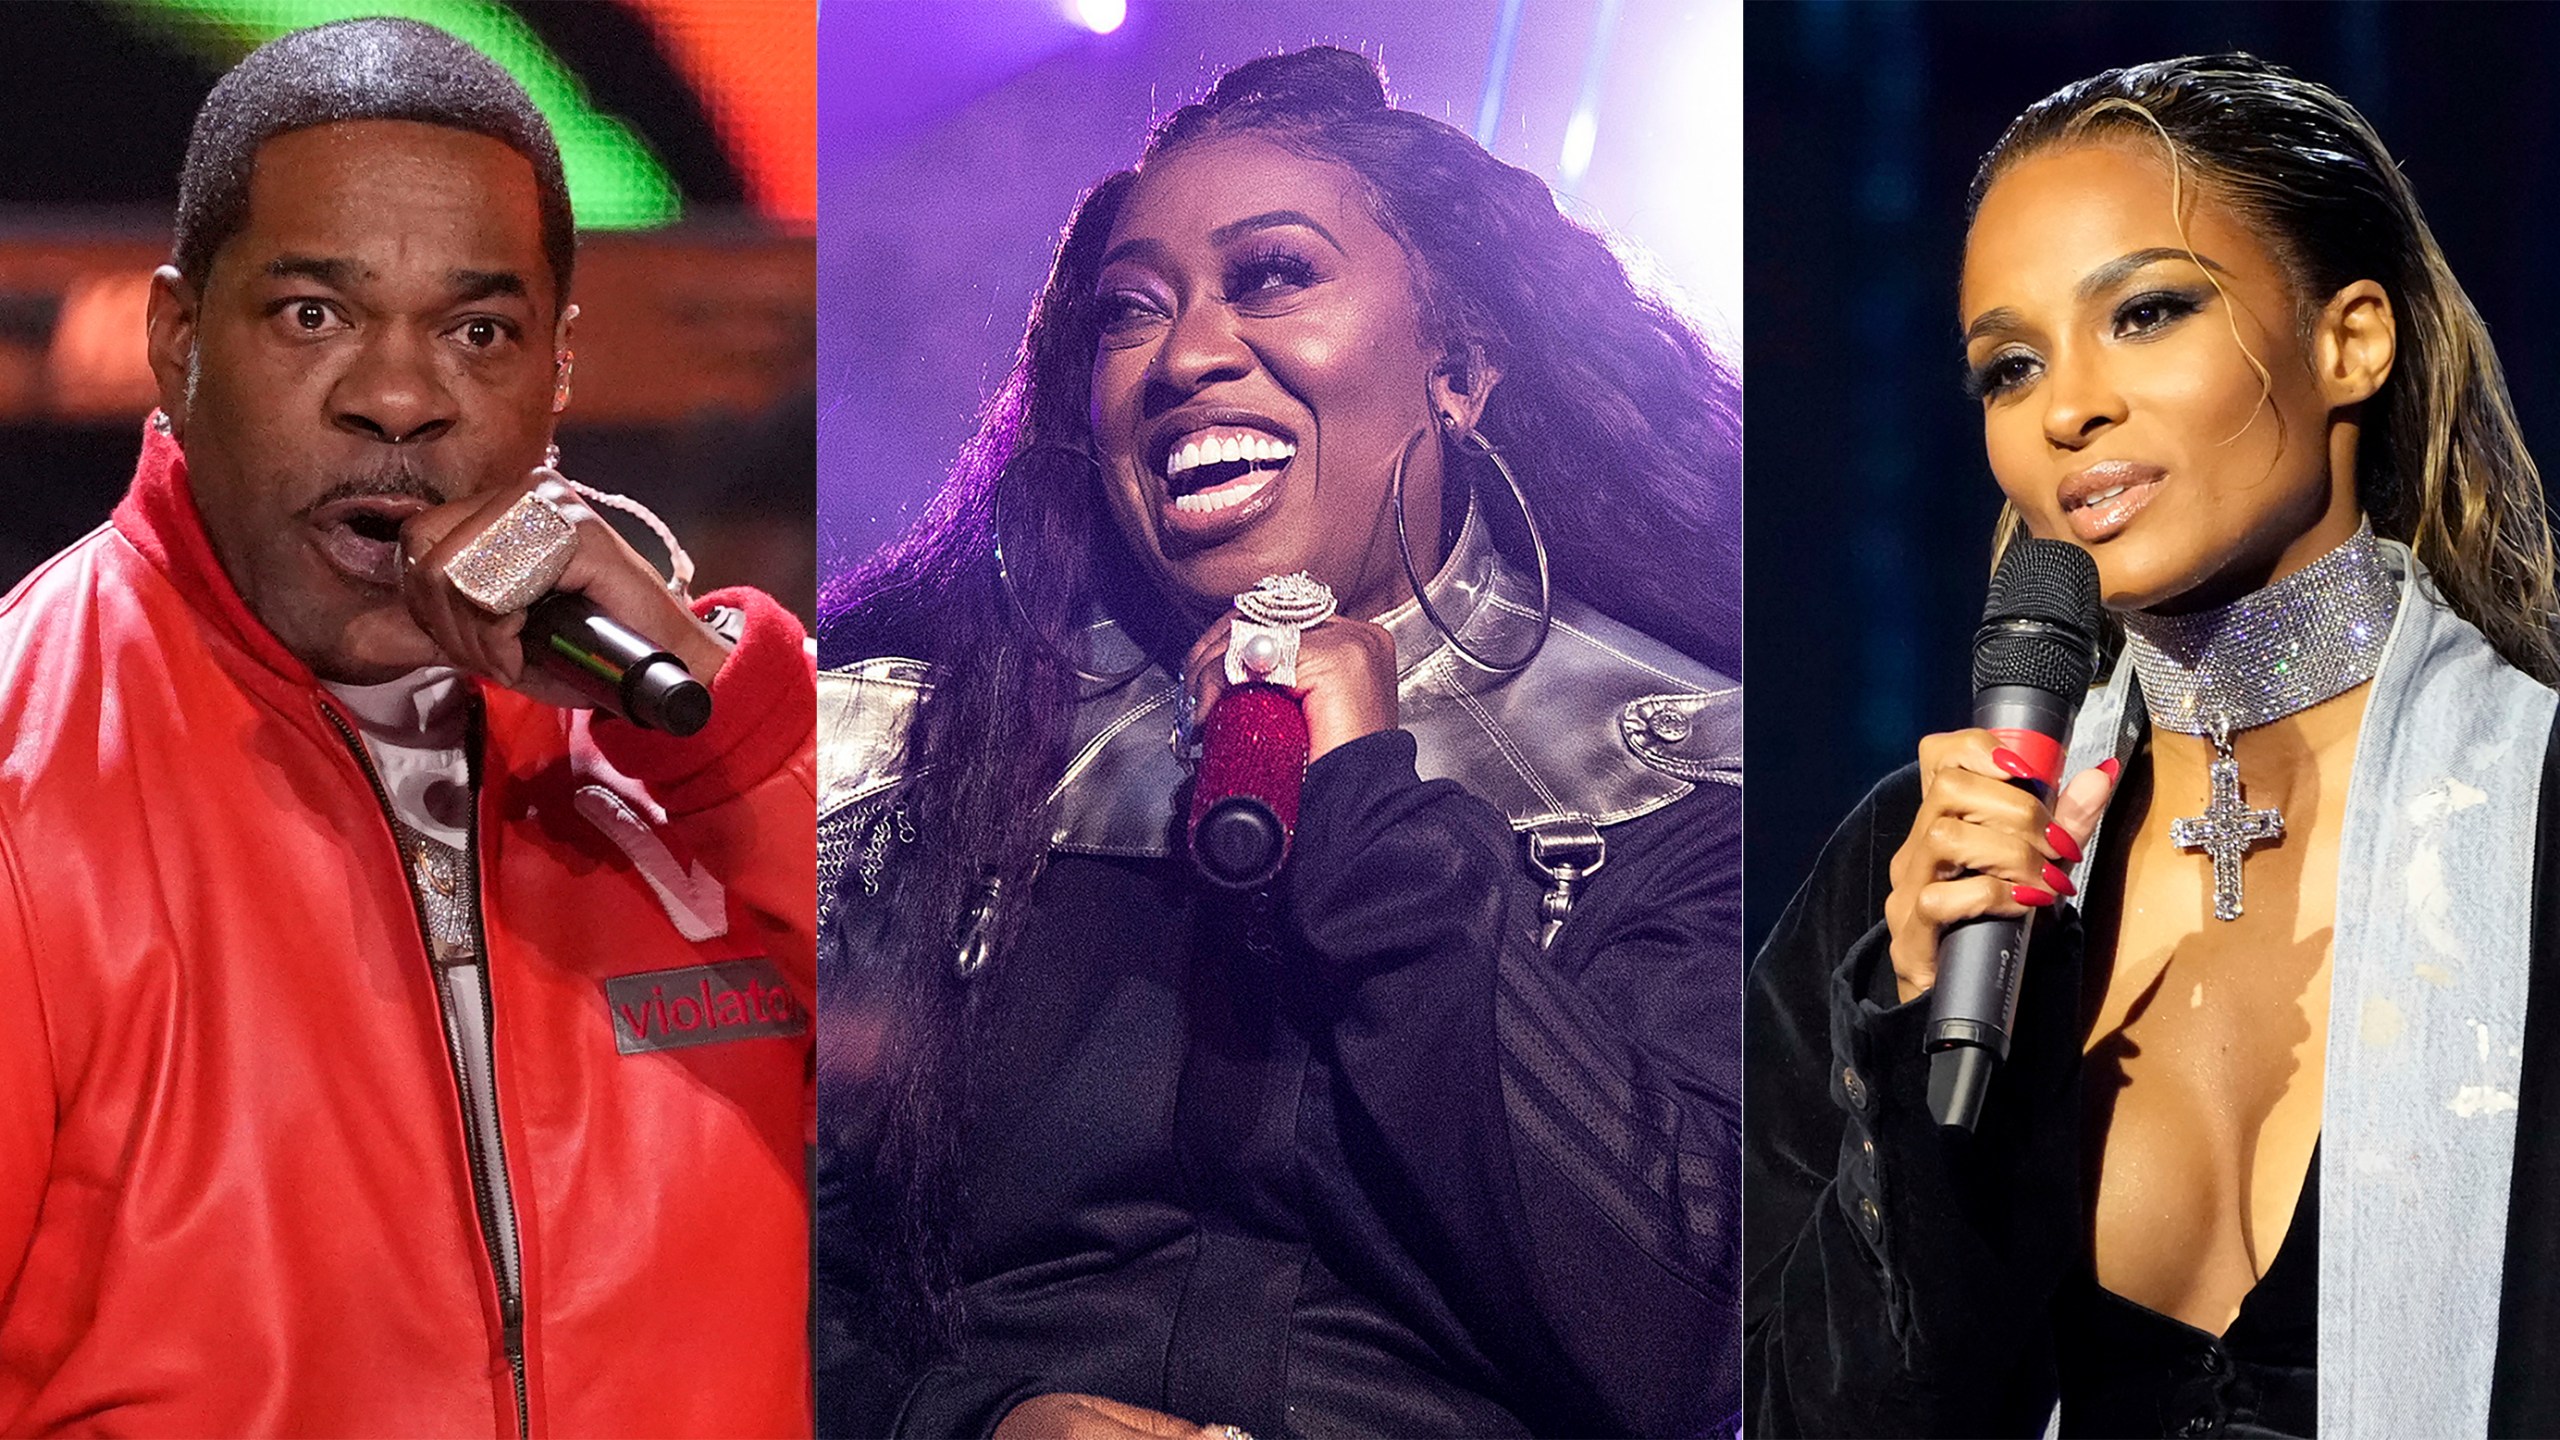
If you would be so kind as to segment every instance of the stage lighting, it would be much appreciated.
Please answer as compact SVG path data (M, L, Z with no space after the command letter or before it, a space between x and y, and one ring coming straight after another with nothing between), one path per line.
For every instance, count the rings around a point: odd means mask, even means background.
M1559 164L1560 177L1563 187L1569 191L1579 184L1589 169L1596 143L1597 129L1596 115L1590 108L1580 108L1573 113L1566 129Z
M1125 0L1072 0L1071 10L1075 19L1095 34L1108 34L1116 31L1125 20L1128 6Z

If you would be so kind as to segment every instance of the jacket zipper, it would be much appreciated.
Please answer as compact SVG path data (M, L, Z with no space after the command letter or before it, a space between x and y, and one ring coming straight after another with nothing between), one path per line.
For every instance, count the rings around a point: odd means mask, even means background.
M478 825L481 713L475 699L468 728L467 754L473 802L466 830L476 964L480 970L483 1032L492 1051L492 1071L485 1105L497 1151L493 1158L483 1147L474 1113L483 1103L473 1085L453 1018L459 1002L444 965L437 962L434 932L404 864L402 879L435 983L439 1004L439 1019L463 1114L466 1150L488 1263L500 1298L504 1347L512 1378L519 1440L529 1438L529 1406L520 1282L510 1276L499 1231L502 1215L513 1216L515 1207L499 1208L498 1187L505 1185L503 1131L497 1120L494 1068L494 1008L488 968L485 930L480 917ZM320 708L360 766L397 844L399 825L391 801L356 732L325 702ZM521 1239L510 1235L520 1258Z

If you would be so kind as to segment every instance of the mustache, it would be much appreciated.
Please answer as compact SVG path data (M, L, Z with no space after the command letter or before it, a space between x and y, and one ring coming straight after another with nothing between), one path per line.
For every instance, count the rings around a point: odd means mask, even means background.
M342 475L303 508L306 514L345 500L391 497L417 499L431 506L443 505L455 497L452 484L425 472L408 456L385 456L380 462L361 471Z

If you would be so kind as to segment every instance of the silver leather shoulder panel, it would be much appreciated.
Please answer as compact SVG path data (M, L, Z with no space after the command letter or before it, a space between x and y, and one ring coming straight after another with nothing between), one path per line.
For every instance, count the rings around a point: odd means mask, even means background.
M1705 784L1740 785L1741 693L1738 683L1568 597L1558 596L1546 642L1527 669L1504 677L1467 662L1409 603L1381 620L1398 642L1400 725L1415 736L1421 777L1454 780L1497 808L1521 831L1577 819L1605 827L1647 814ZM1171 676L1154 667L1078 707L1070 763L1051 794L1058 849L1097 856L1156 857L1170 853L1180 820L1174 806L1189 773L1169 745L1180 691ZM897 785L907 727L931 684L924 664L889 656L820 675L820 816L826 816ZM1517 655L1535 632L1535 582L1499 560L1472 513L1432 590L1434 604L1482 654ZM1116 662L1136 649L1111 632L1097 638Z
M1605 826L1650 813L1706 781L1739 784L1740 685L1570 598L1557 597L1549 636L1532 666L1515 676L1493 679L1445 647L1405 680L1402 724L1417 737L1421 775L1453 779L1503 811L1517 830L1577 817ZM1507 573L1487 603L1514 613L1515 623L1531 613L1513 593ZM1679 732L1676 748L1661 732ZM1647 717L1630 732L1631 715ZM1684 731L1674 716L1690 719Z
M1401 726L1417 738L1417 770L1424 779L1452 779L1500 810L1518 831L1577 817L1605 827L1652 812L1703 783L1740 784L1740 685L1576 602L1559 597L1549 638L1529 669L1510 677L1488 676L1442 642L1402 674L1399 684ZM1112 695L1088 703L1077 716L1075 756L1056 790L1056 847L1072 853L1132 857L1169 854L1180 820L1174 804L1188 773L1169 747L1178 690L1161 671L1150 671ZM1507 573L1488 604L1509 606Z
M1050 797L1056 816L1053 846L1074 853L1122 857L1155 857L1169 853L1177 819L1174 800L1189 774L1169 743L1178 712L1179 686L1160 668L1151 667L1125 686L1078 708L1072 758Z
M1741 691L1737 684L1722 689L1652 695L1631 702L1620 711L1620 733L1629 750L1644 762L1665 773L1695 783L1741 784Z
M897 657L882 657L819 673L817 685L818 717L818 815L822 818L895 786L903 777L905 736L920 701L931 688L924 663Z

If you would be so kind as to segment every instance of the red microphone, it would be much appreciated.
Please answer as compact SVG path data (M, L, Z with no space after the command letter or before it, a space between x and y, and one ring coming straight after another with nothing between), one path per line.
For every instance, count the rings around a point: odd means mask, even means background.
M1201 727L1201 749L1189 819L1188 838L1196 870L1213 885L1248 891L1270 882L1285 861L1298 815L1300 794L1309 757L1310 739L1303 708L1289 692L1269 683L1248 683L1225 690Z
M1199 729L1200 748L1188 832L1195 867L1212 885L1249 891L1269 883L1286 860L1310 752L1310 737L1303 709L1292 692L1303 632L1337 613L1331 588L1302 572L1261 578L1249 592L1237 595L1224 666L1227 687Z

